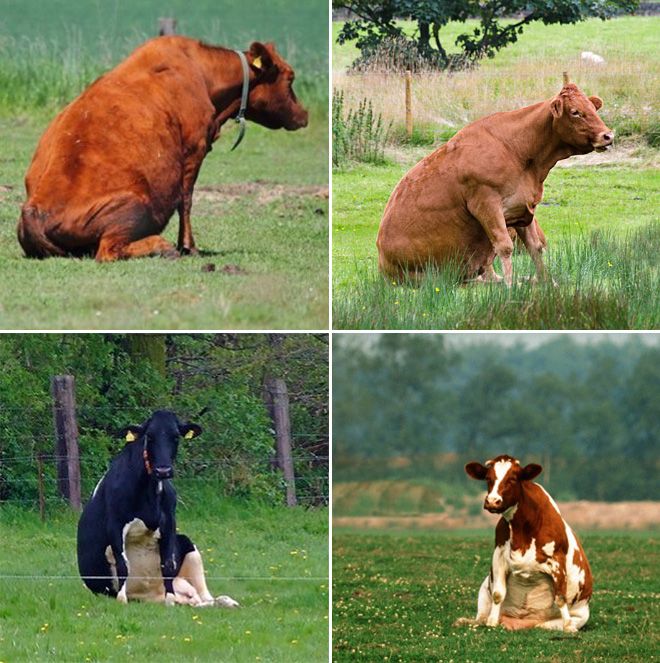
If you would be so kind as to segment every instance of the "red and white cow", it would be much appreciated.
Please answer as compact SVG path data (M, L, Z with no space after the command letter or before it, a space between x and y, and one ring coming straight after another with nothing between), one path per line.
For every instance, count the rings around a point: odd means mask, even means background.
M478 610L476 620L459 620L459 623L484 624L491 626L502 625L510 629L538 627L574 632L583 627L589 617L589 602L592 592L592 576L584 550L570 526L563 519L556 503L543 487L531 481L543 471L541 465L531 464L522 467L517 459L507 455L501 455L483 464L471 461L464 468L471 478L487 481L488 491L484 504L484 510L502 515L496 527L495 545L490 573L481 585L478 598Z

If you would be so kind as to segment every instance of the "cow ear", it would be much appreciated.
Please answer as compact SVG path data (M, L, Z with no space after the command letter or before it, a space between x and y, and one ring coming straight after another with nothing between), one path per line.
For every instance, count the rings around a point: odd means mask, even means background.
M557 118L561 117L563 110L563 103L560 97L556 97L551 101L550 108L551 112L554 117Z
M478 480L484 480L486 476L487 470L485 466L478 462L471 462L465 465L465 470L468 475L472 478Z
M590 96L589 99L594 106L596 110L598 110L603 106L603 102L601 98L597 96Z
M248 61L253 69L259 73L266 71L272 67L273 63L272 57L268 47L260 42L253 42L250 46L248 53Z
M202 431L201 427L195 424L186 423L180 425L179 429L181 436L185 439L191 439L196 437L200 435Z
M531 463L525 466L522 470L520 476L520 480L529 480L533 479L541 473L543 468L540 465Z
M136 440L143 435L144 431L143 427L138 425L130 425L124 429L120 432L120 436L124 438L128 442L132 442Z

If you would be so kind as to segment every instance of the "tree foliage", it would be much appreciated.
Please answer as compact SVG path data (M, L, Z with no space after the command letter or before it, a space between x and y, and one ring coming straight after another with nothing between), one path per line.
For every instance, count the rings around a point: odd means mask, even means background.
M338 36L339 44L354 40L361 53L361 62L366 62L387 42L405 43L414 55L402 66L411 67L416 60L441 69L468 65L486 57L492 58L498 50L515 43L527 24L537 21L547 24L572 24L589 17L608 18L617 13L634 11L638 4L638 0L383 0L375 2L368 0L333 0L333 7L349 10L351 18L345 22ZM463 22L475 17L479 23L477 27L460 35L455 42L462 52L460 57L450 56L441 32L443 27L451 21ZM416 26L415 34L408 34L399 19L410 19Z
M660 456L660 348L630 337L624 342L578 343L563 335L539 347L502 346L494 342L447 346L442 335L388 335L340 339L333 349L333 476L335 481L404 478L426 479L467 490L476 488L466 480L462 465L471 460L482 460L506 452L526 462L538 461L545 467L542 482L560 499L622 500L660 498L657 480Z
M178 481L207 481L226 494L276 501L282 500L281 477L273 468L274 437L271 423L262 399L262 383L267 372L284 378L288 386L298 491L303 503L319 503L327 492L328 420L328 338L311 335L281 335L277 343L267 334L152 335L141 338L117 334L97 335L3 335L0 339L0 483L0 500L16 500L35 505L37 477L35 459L39 453L46 455L46 486L54 497L54 468L48 457L55 453L50 382L53 374L72 374L75 378L84 499L105 470L109 459L120 450L124 442L117 433L129 423L142 423L155 409L168 408L201 425L205 433L198 439L181 444L177 465Z

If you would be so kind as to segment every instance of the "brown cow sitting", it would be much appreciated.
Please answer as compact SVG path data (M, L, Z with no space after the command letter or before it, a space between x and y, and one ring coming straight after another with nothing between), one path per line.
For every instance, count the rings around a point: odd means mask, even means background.
M613 134L595 112L603 105L599 96L586 97L565 75L565 83L559 94L551 99L518 110L496 113L467 125L448 142L413 167L396 186L387 204L377 238L380 270L392 278L417 277L430 264L440 265L455 259L464 265L466 277L478 276L480 280L501 280L491 266L497 254L502 262L505 283L511 284L513 243L507 229L514 227L534 261L539 278L546 275L541 256L544 242L534 215L543 193L543 183L552 167L560 160L576 154L605 149L612 144Z
M115 68L99 78L57 116L42 136L26 177L27 197L18 226L18 239L28 257L95 255L97 261L154 255L178 255L177 250L160 236L175 210L179 212L178 252L196 253L190 221L193 189L201 164L224 123L237 115L240 105L244 70L238 53L188 38L167 36L148 41ZM294 130L307 126L308 113L297 100L292 88L294 72L271 45L254 42L245 54L249 68L249 94L245 117L268 128Z

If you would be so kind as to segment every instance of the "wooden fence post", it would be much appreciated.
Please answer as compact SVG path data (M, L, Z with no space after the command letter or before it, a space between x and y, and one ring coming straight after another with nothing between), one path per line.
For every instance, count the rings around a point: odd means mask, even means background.
M37 456L38 486L38 493L40 520L45 523L45 494L44 483L43 460L43 456L42 452L38 452Z
M277 449L277 464L283 473L286 484L286 500L287 506L297 506L293 461L291 451L291 437L289 411L289 401L287 388L284 380L276 378L266 377L265 382L265 393L267 405L274 423Z
M81 510L80 467L79 463L78 430L75 413L75 384L73 375L64 375L60 376L53 376L51 384L51 391L53 402L54 425L56 437L57 479L58 488L60 495L68 500L71 507L77 510Z
M413 132L412 100L412 74L411 70L407 70L405 76L405 101L406 123L406 131L408 139L412 138Z
M159 36L170 35L176 35L176 30L177 20L172 17L162 17L158 19L158 32Z

